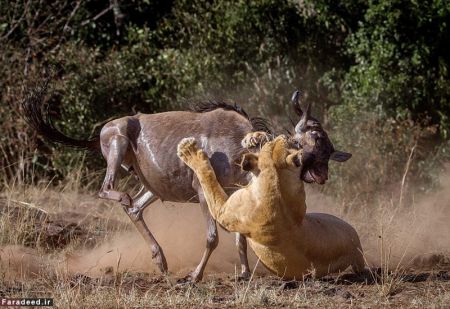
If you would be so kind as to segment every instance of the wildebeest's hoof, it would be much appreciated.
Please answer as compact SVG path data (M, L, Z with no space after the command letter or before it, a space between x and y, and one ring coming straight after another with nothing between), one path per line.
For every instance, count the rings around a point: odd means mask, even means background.
M132 200L129 194L125 193L120 197L120 201L121 205L127 208L132 207Z
M248 271L244 271L246 272L243 272L239 275L237 279L240 281L248 281L250 278L251 277L251 273Z
M195 274L195 272L191 272L184 277L183 278L179 278L177 281L178 284L193 284L198 282L202 280L202 276L198 275L200 274Z
M155 263L158 267L160 269L161 273L165 274L168 272L168 268L166 259L161 248L156 248L158 249L152 249L153 252L152 257Z

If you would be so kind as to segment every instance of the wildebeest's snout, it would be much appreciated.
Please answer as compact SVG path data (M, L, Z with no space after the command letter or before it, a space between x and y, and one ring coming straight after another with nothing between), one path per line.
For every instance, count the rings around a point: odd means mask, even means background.
M302 161L302 167L303 165L302 171L300 177L304 182L310 183L315 182L319 184L324 184L328 179L328 163L319 161L315 154L307 152L303 152Z

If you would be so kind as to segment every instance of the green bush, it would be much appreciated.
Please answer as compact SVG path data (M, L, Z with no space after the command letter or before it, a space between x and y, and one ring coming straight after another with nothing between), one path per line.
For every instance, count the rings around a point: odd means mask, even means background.
M20 118L19 102L42 78L49 65L54 65L56 74L46 99L57 126L67 134L81 139L96 133L107 119L140 112L150 113L186 108L187 102L200 98L221 98L235 100L255 115L268 117L280 132L289 125L291 110L288 100L294 89L299 88L304 91L303 102L314 102L314 114L320 118L339 148L353 152L352 164L344 164L331 174L337 176L325 189L344 196L357 193L367 199L370 195L387 187L399 187L410 152L417 140L417 149L407 176L425 190L436 182L435 172L447 159L450 103L449 56L445 47L450 38L447 23L450 7L445 1L311 1L267 0L250 2L241 0L235 1L118 1L119 7L110 6L110 1L53 1L51 5L42 2L0 1L0 121L3 134L0 138L1 162L4 184L16 178L29 182L45 178L66 179L74 168L85 176L102 164L83 154L53 145L45 145Z
M450 55L446 47L450 37L450 29L448 23L450 16L450 3L445 1L409 1L397 0L393 1L374 1L365 13L359 29L348 37L348 52L355 58L355 64L349 68L344 85L345 91L343 98L346 105L354 105L354 109L369 109L377 113L379 117L408 118L419 122L424 118L430 118L431 123L439 125L439 130L443 137L447 139L450 126L448 117L450 110L450 83L448 69L450 62Z

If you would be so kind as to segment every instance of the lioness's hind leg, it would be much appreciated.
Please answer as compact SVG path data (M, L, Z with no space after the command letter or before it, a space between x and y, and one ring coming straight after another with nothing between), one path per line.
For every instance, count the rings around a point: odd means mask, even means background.
M365 270L365 263L363 255L361 251L360 250L362 249L358 249L358 250L355 254L353 261L351 265L352 269L354 273L363 273Z

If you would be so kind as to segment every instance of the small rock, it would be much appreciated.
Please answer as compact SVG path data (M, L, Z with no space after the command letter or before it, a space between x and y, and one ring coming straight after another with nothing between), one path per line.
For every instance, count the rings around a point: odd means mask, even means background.
M281 286L280 287L281 290L288 290L297 289L299 286L299 282L297 281L286 281L288 282L283 282Z

